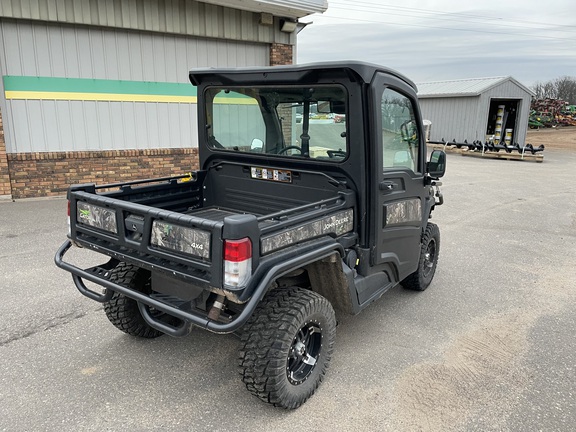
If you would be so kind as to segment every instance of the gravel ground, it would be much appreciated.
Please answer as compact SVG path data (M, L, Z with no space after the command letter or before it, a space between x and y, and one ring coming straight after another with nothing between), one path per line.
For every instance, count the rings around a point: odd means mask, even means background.
M546 148L554 150L559 149L576 151L576 127L559 127L557 128L546 128L535 130L529 130L527 134L526 142L534 144L537 146L541 144L545 144Z

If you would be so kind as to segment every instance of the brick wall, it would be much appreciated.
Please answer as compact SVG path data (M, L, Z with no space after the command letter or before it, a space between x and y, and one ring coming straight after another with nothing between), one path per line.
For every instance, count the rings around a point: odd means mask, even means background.
M0 113L0 197L10 197L11 194L10 179L6 149L3 127L2 118Z
M284 44L272 43L270 49L270 66L283 65L288 65L293 63L293 46Z
M270 66L288 65L293 63L293 46L284 44L273 43L270 47ZM280 115L286 119L283 123L283 132L286 142L290 143L292 130L291 121L292 110L286 108Z
M14 199L44 196L52 196L63 195L70 184L93 183L101 184L183 174L198 169L198 153L197 148L186 148L184 149L163 149L63 152L28 153L12 154L7 155L11 185L11 192Z

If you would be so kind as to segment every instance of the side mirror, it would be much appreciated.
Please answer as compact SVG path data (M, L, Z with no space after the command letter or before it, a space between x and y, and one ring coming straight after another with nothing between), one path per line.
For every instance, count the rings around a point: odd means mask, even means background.
M263 141L257 138L254 138L251 143L251 151L256 152L262 152L264 143L263 142Z
M346 105L345 101L339 100L334 100L330 101L317 101L317 112L323 114L346 114Z
M435 178L439 178L444 176L446 168L446 155L444 151L440 150L434 150L431 154L429 163L427 163L426 170L430 177Z
M330 102L330 110L332 113L345 115L346 113L346 105L345 101L335 100Z
M320 113L327 114L331 112L331 103L328 101L318 101L317 104L317 112Z

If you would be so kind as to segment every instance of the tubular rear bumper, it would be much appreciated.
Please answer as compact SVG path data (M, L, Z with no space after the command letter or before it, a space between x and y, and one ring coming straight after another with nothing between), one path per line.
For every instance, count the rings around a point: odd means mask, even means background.
M279 254L266 260L258 267L245 290L252 293L243 310L231 322L223 323L210 320L204 315L181 309L135 290L117 284L107 279L107 273L111 268L106 264L88 269L82 269L63 260L64 256L73 244L69 239L63 243L56 253L54 260L57 266L71 273L76 288L84 295L96 301L104 303L110 300L115 291L137 301L141 313L146 322L152 327L172 336L179 337L187 335L194 325L216 333L230 333L240 328L252 314L274 280L286 273L307 264L327 257L337 252L343 257L344 252L342 246L329 237L319 239L316 239L313 244L306 244L298 246L289 254ZM176 317L184 322L180 327L173 327L154 318L150 312L150 307ZM104 293L99 293L91 290L85 285L84 279L102 286L106 289Z

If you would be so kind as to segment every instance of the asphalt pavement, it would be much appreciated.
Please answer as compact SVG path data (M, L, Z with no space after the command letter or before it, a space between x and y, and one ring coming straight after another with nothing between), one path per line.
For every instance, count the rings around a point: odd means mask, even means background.
M100 305L82 296L73 285L70 275L53 265L53 255L67 235L65 199L0 202L0 405L0 430L11 431L403 431L573 431L576 424L576 270L576 152L546 151L544 163L475 159L450 154L443 189L446 203L434 213L433 221L440 226L442 238L439 267L431 287L422 294L395 288L357 316L340 316L335 351L328 375L317 393L300 409L290 412L264 405L245 390L236 367L239 339L196 330L183 340L165 336L152 340L137 340L118 331L107 321ZM87 264L95 258L77 254L77 262Z

